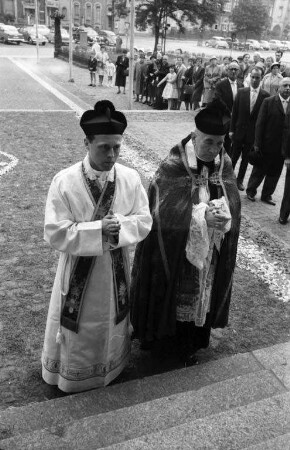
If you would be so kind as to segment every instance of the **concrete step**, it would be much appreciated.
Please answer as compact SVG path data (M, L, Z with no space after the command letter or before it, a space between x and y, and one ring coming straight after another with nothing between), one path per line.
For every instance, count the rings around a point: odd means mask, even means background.
M259 444L250 446L245 450L290 450L290 433L288 433L275 438L271 439L266 442L263 442Z
M207 421L207 432L212 426L210 421L216 422L215 415L226 414L226 423L233 414L240 415L234 412L240 410L242 415L247 416L243 409L249 404L264 402L274 395L280 402L279 394L285 393L286 389L270 370L262 370L258 372L248 374L209 385L199 389L175 394L117 410L91 416L69 423L15 436L0 442L1 450L11 449L15 450L36 449L42 450L63 449L96 449L113 445L113 448L127 449L139 448L140 442L145 444L141 448L147 448L147 442L155 448L169 448L167 439L164 447L163 440L170 434L174 440L175 429L181 429L186 437L185 429L194 427L195 421L202 428L203 421ZM282 408L277 406L276 411Z
M259 372L262 367L255 357L251 353L240 354L188 368L160 374L87 392L68 396L43 402L30 404L22 407L12 407L0 412L0 440L14 435L45 428L62 426L76 420L149 401L155 399L187 391L196 391L206 386L242 375Z
M282 394L230 410L225 412L189 422L172 428L154 433L148 434L138 438L110 446L104 446L103 449L110 450L167 450L171 449L190 450L206 449L223 450L238 450L246 447L261 444L260 449L267 449L264 442L272 439L276 440L283 439L284 434L290 431L290 394L289 392ZM92 446L91 450L99 447ZM271 450L277 448L270 446ZM278 449L285 450L283 446Z

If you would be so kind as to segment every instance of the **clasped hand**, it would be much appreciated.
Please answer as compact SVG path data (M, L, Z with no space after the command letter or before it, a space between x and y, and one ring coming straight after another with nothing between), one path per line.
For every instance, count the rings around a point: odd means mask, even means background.
M223 229L226 224L231 218L230 216L219 208L215 206L210 206L207 210L205 214L205 219L209 228L214 228L218 230L223 230Z
M120 232L121 225L117 218L111 210L110 210L108 214L102 219L102 234L108 237L113 236L115 237L119 235L119 230Z

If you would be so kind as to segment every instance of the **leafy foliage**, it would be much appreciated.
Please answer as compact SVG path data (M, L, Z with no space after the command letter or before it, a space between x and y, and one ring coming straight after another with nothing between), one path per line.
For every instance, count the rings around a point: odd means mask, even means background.
M202 20L203 25L212 25L216 19L216 15L222 11L224 0L146 0L140 2L136 7L136 26L141 30L145 30L148 26L152 26L155 36L155 48L156 48L161 31L168 18L172 19L176 24L181 32L185 31L184 24L187 21L192 24L196 24L198 20Z
M254 33L255 35L260 37L264 30L268 27L270 23L270 19L267 8L263 2L263 0L240 0L239 4L235 7L232 13L231 19L234 24L237 32L241 32L247 37L249 33Z

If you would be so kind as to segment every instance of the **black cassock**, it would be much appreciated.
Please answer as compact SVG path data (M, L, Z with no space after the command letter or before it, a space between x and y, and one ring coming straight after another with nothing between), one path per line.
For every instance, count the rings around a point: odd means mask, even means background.
M131 320L136 337L145 343L176 335L176 327L179 323L176 319L177 304L182 297L195 295L198 288L198 269L189 263L184 255L191 219L193 203L199 203L199 189L193 188L193 175L198 177L204 163L209 168L209 184L210 200L224 196L228 199L232 219L231 228L225 235L219 252L214 248L213 254L215 270L210 300L210 308L203 327L196 327L194 322L188 322L191 326L192 339L196 339L195 349L207 347L211 328L225 327L228 322L229 311L240 224L241 205L235 177L229 156L222 149L219 165L214 162L206 163L197 160L197 169L190 169L185 154L185 145L190 140L191 134L178 145L172 148L169 155L160 165L150 185L148 193L151 213L153 218L153 227L147 238L137 245L132 273L131 294ZM219 171L221 173L220 182L214 177ZM210 179L217 181L211 183Z

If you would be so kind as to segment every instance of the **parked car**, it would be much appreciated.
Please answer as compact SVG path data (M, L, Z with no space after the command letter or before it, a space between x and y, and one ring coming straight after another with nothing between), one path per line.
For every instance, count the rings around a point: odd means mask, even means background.
M280 48L282 45L280 40L270 40L269 43L270 44L270 48L271 50L275 50L280 49Z
M214 36L207 41L205 43L206 46L216 48L223 48L228 49L229 47L229 46L225 38L217 36Z
M231 37L229 37L225 38L225 39L228 44L229 48L235 49L239 49L240 43L238 39L237 38L233 40Z
M36 46L36 29L33 27L22 27L24 28L20 28L19 31L23 36L24 37L24 41L30 44L35 44ZM38 42L39 44L44 46L47 42L47 39L39 33L38 34Z
M16 27L11 25L7 25L3 24L4 25L0 25L0 41L4 42L6 44L11 43L15 43L19 46L21 42L24 42L24 38L22 34L18 31Z
M261 40L260 43L261 49L266 50L266 51L270 50L270 46L269 42L265 40Z
M38 24L38 34L42 34L41 35L46 37L50 32L51 31L47 26L42 24ZM36 29L36 25L33 25L32 27L35 31Z
M70 39L69 34L66 29L62 28L61 27L60 33L61 31L62 44L65 45L69 45L69 43ZM51 29L49 33L46 37L49 43L54 43L55 39L55 29Z
M281 45L280 50L285 51L289 51L290 49L290 42L288 41L281 41L282 47Z
M87 34L87 41L88 45L93 45L94 42L99 42L100 40L99 35L93 28L89 27L79 26L81 27L77 27L73 28L73 38L77 44L80 40L80 33L82 32L86 32Z
M113 31L105 30L99 30L98 32L100 39L100 41L109 46L115 46L116 44L116 35Z
M256 40L250 39L246 41L245 45L246 49L251 50L261 50L261 46L259 42Z

